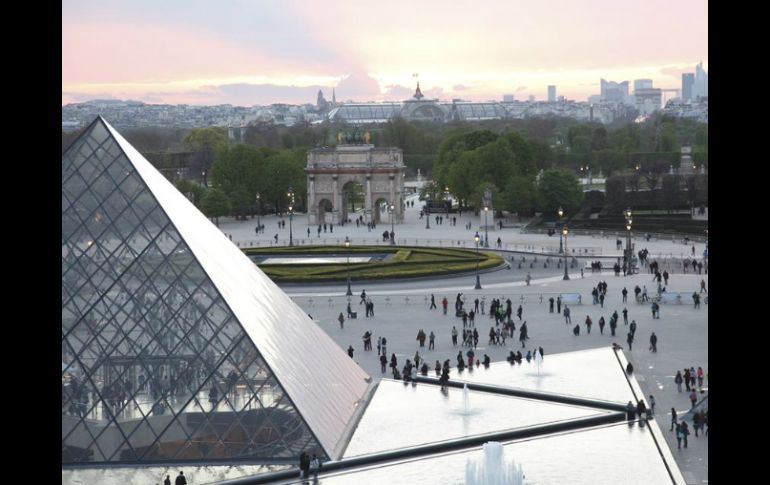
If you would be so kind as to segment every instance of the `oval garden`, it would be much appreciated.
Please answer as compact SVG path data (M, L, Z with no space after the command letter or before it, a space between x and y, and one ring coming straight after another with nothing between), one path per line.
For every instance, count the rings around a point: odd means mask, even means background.
M357 246L349 248L342 246L303 246L299 247L249 248L243 251L275 282L311 283L345 281L349 275L353 280L370 280L408 278L475 272L478 263L479 270L494 268L504 264L503 258L494 254L463 249L412 247Z

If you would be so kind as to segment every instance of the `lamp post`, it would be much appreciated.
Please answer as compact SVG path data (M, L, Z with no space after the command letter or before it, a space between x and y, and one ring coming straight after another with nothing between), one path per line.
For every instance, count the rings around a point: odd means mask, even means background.
M390 213L391 224L390 243L391 245L395 245L394 232L394 224L395 206L392 202L388 207L389 215Z
M349 267L350 246L351 242L347 236L345 238L344 244L348 252L347 253L347 289L346 296L352 296L353 294L351 288L351 283Z
M562 229L561 234L563 235L564 243L564 273L563 280L570 280L568 273L567 264L567 238L569 230L565 225Z
M474 240L476 245L477 255L476 278L475 290L483 289L480 283L479 268L479 259L480 261L479 246L480 237L477 231L474 236Z
M258 221L257 227L258 229L258 233L261 229L261 220L260 218L262 209L261 200L261 195L258 191L256 194L256 199L258 206L258 211L257 215Z
M624 214L626 221L627 238L626 241L626 259L628 270L628 274L633 274L632 265L632 256L633 256L631 244L632 213L631 209L627 208L624 212Z
M287 194L289 201L289 205L288 210L289 208L290 224L290 242L289 246L293 246L293 232L292 225L294 205L295 201L294 197L295 195L292 188L290 188Z
M206 172L204 171L202 171L202 185L203 187L207 187L206 180Z
M560 230L559 235L560 233L560 245L559 252L560 254L564 252L563 247L561 228L563 227L562 218L564 212L561 206L558 210L557 212L559 217L559 222Z

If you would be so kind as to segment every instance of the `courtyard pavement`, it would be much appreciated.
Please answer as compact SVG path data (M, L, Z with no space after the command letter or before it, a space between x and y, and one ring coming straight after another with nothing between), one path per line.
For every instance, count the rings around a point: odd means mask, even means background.
M467 309L475 298L485 299L487 309L492 298L512 299L516 331L514 339L508 339L506 346L488 345L488 333L495 320L479 314L475 320L480 336L475 355L480 359L487 353L493 362L504 360L510 350L525 350L543 346L546 358L550 354L607 346L615 342L623 346L626 357L634 365L636 377L648 400L652 394L656 401L656 418L688 484L708 484L708 438L696 437L690 425L689 448L678 450L673 432L669 432L671 407L675 408L680 416L691 408L687 392L678 393L673 378L677 370L700 366L708 373L708 305L702 303L700 309L694 309L690 295L699 290L701 278L708 282L707 274L682 273L678 264L667 285L667 292L682 292L683 305L661 304L660 319L653 319L649 303L636 303L633 296L634 285L646 286L649 294L654 294L656 286L649 273L617 278L613 273L596 274L586 270L582 279L578 269L570 270L570 281L562 281L561 271L552 268L532 273L533 279L528 287L523 280L523 270L502 270L482 275L483 290L473 290L473 276L379 283L354 283L350 307L359 314L357 319L347 319L341 329L336 317L345 311L348 300L341 284L307 286L285 285L281 287L343 348L354 347L354 360L375 379L390 375L381 373L376 348L378 336L386 336L388 357L395 352L400 369L407 358L413 359L416 351L432 365L449 358L454 368L460 346L452 347L451 340L452 325L462 334L462 320L452 315L457 293L464 293ZM423 220L419 220L419 201L405 213L405 224L396 224L396 238L432 239L435 246L440 241L468 241L471 248L472 236L478 228L479 217L459 216L456 226L431 224L431 229L425 229ZM286 229L277 229L277 216L265 216L260 221L266 225L265 235L258 237L254 234L255 219L244 221L222 220L219 228L242 245L270 244L274 234L279 233L279 246L288 238L289 224L286 216ZM558 236L520 233L520 228L505 228L500 231L490 231L490 241L501 238L505 244L516 245L518 251L559 247ZM334 232L312 238L315 245L319 241L333 244L347 236L355 241L374 240L391 224L381 223L372 233L353 224L334 228ZM662 256L690 257L692 244L686 246L680 241L664 240L647 242L635 238L636 250L647 247L653 260ZM604 256L621 256L615 245L615 237L569 236L568 247L594 248ZM548 312L548 298L561 293L580 293L583 305L570 305L572 324L567 326L562 315ZM603 307L591 304L591 290L600 281L607 281L609 291ZM607 321L616 309L620 317L616 337L611 337L608 323L602 336L597 321L603 315ZM632 352L625 340L628 329L623 323L622 309L628 308L628 321L635 320L638 326ZM519 303L523 308L523 321L527 321L530 339L523 349L518 338L521 323L515 315ZM436 334L436 350L419 347L416 336L419 329ZM375 317L365 318L359 295L363 288L373 298ZM294 235L307 236L304 214L294 217ZM373 333L373 351L364 352L362 336L368 330ZM654 331L658 338L658 353L649 352L649 337ZM706 244L695 243L695 257L700 261ZM449 313L443 316L440 300L445 297L449 300ZM583 323L589 314L594 323L589 336ZM435 295L438 308L430 311L428 307L431 292ZM629 290L628 303L623 304L621 291L624 286ZM573 336L572 329L577 322L582 327L580 336ZM470 231L463 227L468 221L474 223Z

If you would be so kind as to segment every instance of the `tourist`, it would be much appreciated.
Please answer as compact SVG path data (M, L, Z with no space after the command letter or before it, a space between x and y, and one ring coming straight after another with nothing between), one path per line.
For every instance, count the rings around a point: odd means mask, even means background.
M628 312L627 308L624 307L623 311L622 311L624 319L624 324L627 325L628 325Z
M625 303L627 302L627 298L628 290L624 287L622 291L622 302Z
M175 485L187 485L187 481L183 473L183 471L180 471L178 476L177 476L175 481Z
M573 329L573 335L578 336L579 336L580 333L580 329L579 324L576 324Z
M687 438L690 433L689 428L686 421L682 420L681 423L682 438L684 442L684 448L688 448L688 438Z
M632 351L632 346L634 339L634 337L633 333L629 332L627 335L627 342L629 346L629 351Z
M686 387L686 391L689 393L691 391L690 384L690 373L689 369L684 369L684 375L683 373L684 379L684 383Z
M313 474L313 479L317 481L318 474L321 467L321 463L316 454L313 454L312 458L310 461L309 465L309 469Z
M457 340L458 332L455 326L453 326L452 329L451 334L453 347L455 347L457 344Z
M551 297L549 299L549 313L554 313L554 299L555 298Z
M691 408L694 409L697 402L697 394L695 389L693 388L690 393L689 397L691 402Z
M365 290L363 290L360 296L361 298L361 302L360 300L359 305L366 303L367 299Z
M163 482L163 485L171 485L171 482L170 477L168 474Z
M697 371L697 375L698 387L701 388L703 387L703 383L704 373L703 368L699 366Z
M676 429L676 437L678 445L678 449L681 449L681 443L684 436L684 432L682 424L684 423L684 422L675 425Z
M387 353L387 341L386 337L383 336L382 339L382 355L386 355Z
M591 327L592 325L592 321L589 315L586 316L585 325L587 330L587 334L590 334Z
M700 293L706 292L707 293L708 293L706 287L706 283L704 279L702 279L700 285Z
M626 371L629 375L633 374L634 368L630 361L627 365L626 367Z
M380 355L381 373L385 374L384 373L386 372L387 358L384 353Z
M658 352L657 351L657 337L653 331L650 338L650 350L654 353Z
M571 324L571 319L570 312L571 314L569 307L565 305L564 310L565 324Z
M681 372L682 371L677 371L677 373L674 379L678 389L678 392L682 393L682 388L683 378Z
M435 335L433 331L431 331L429 337L429 350L434 350L435 345L434 340L435 342Z
M637 327L635 320L632 320L632 321L629 327L630 331L632 335L636 335L635 334Z
M603 330L605 326L605 320L603 316L601 316L598 322L598 323L600 330L600 334L604 335L603 334Z
M673 431L674 429L677 425L677 415L676 411L674 407L672 407L671 410L671 426L670 431Z
M340 324L340 328L343 329L344 327L344 323L345 319L343 314L342 311L339 315L338 320Z
M447 315L448 301L446 297L444 297L442 301L443 313L445 315Z
M431 310L437 308L435 301L435 298L433 294L431 294L431 304L429 309Z
M651 414L655 415L655 400L652 394L649 396L650 408Z
M560 295L558 295L556 300L557 304L557 313L561 314L562 313L561 311L562 301ZM566 305L565 307L565 312L566 310Z
M353 358L354 349L351 344L348 348L347 351L350 358Z

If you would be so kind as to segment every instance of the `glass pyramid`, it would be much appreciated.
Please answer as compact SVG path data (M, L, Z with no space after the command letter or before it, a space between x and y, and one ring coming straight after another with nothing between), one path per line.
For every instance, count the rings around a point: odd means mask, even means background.
M296 460L302 451L315 452L330 459L339 456L343 435L368 387L368 376L272 282L103 119L98 117L62 156L62 464L259 460L265 461Z

